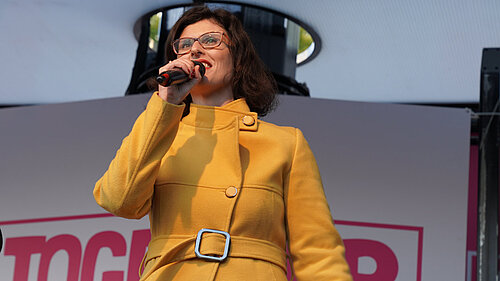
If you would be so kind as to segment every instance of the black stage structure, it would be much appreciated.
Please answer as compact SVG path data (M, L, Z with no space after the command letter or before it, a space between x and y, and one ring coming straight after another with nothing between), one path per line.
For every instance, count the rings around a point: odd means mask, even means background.
M499 197L499 138L500 134L498 118L500 101L499 81L500 73L500 48L487 48L483 50L481 71L480 100L479 125L479 168L478 191L478 227L477 254L477 281L487 281L498 280L498 229Z

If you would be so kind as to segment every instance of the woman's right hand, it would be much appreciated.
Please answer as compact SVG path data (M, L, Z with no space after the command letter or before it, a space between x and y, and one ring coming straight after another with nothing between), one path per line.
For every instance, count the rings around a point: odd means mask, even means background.
M199 66L195 66L195 64L190 60L186 58L181 58L171 61L159 69L159 73L163 73L163 72L177 68L185 72L191 79L183 83L172 85L165 87L158 85L159 89L158 95L164 100L170 103L180 105L185 98L189 93L192 88L201 80L201 76L199 70Z

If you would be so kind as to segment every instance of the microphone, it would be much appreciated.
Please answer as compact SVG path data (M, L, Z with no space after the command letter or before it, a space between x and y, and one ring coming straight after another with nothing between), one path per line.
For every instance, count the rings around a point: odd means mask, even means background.
M183 83L191 79L190 78L182 69L173 69L163 72L156 77L156 81L161 85L165 87L172 85L179 84ZM197 61L193 61L195 65L196 67L196 65L200 66L199 71L202 77L204 76L205 72L205 66L201 63Z

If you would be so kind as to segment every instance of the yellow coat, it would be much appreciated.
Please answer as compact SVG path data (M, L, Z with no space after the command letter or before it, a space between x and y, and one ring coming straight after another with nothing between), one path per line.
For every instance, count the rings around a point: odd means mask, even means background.
M221 107L191 105L190 114L181 120L184 105L172 105L153 94L145 110L137 119L130 134L124 140L108 170L95 186L94 196L98 204L115 215L137 219L149 214L152 238L144 262L144 271L140 280L226 280L230 281L259 280L286 280L286 246L288 242L295 276L300 281L307 280L352 281L344 255L344 246L338 233L334 227L314 157L300 130L288 127L280 127L257 119L257 113L250 112L245 100L239 99ZM198 231L205 228L228 232L230 236L228 257L222 263L197 257L194 251ZM215 233L201 234L199 252L211 256L222 256L226 244L225 236Z

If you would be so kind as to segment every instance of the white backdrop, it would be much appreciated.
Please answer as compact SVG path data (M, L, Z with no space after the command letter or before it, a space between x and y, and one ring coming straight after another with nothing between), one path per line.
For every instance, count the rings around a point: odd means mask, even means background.
M347 254L355 279L370 281L391 280L404 281L465 280L466 226L470 115L466 110L403 105L345 102L284 96L280 107L266 119L279 124L296 126L302 129L317 158L333 216L346 244ZM28 280L137 281L137 269L149 238L147 219L132 221L108 216L92 199L93 184L104 172L134 120L144 108L148 97L143 95L75 103L4 109L0 111L0 189L0 227L4 235L4 248L0 254L0 275L3 280L23 281Z

